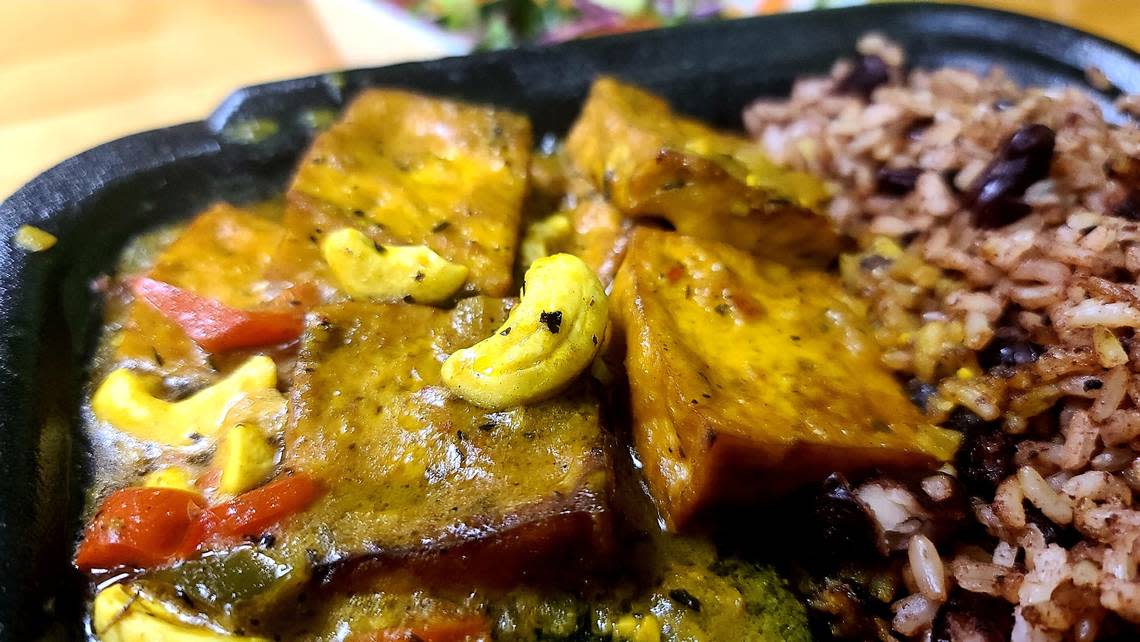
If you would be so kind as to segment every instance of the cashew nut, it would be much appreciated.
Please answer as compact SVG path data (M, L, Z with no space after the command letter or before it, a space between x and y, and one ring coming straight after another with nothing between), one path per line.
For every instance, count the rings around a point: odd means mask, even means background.
M425 246L382 246L375 243L363 233L353 228L343 228L328 234L321 243L322 254L341 288L353 298L369 299L398 300L409 296L417 302L431 304L446 301L465 283L469 271L466 266L450 262Z
M278 458L278 449L262 429L252 424L240 423L227 430L224 434L214 459L221 471L218 491L230 495L236 495L261 485L272 474Z
M253 356L225 378L185 399L177 402L166 401L153 396L160 382L157 377L139 374L123 367L108 375L93 396L92 408L97 418L140 439L175 446L191 445L196 436L211 436L219 431L231 407L248 394L275 387L277 371L273 360L266 356Z
M156 470L148 474L143 480L143 487L150 487L171 488L199 494L202 492L194 485L191 474L187 469L177 466L173 466Z
M520 261L524 269L528 268L538 259L553 254L560 248L564 248L571 239L574 231L571 221L567 215L559 213L531 223L527 228L520 245Z
M93 627L96 637L102 642L150 642L156 640L171 642L269 642L266 638L219 633L202 627L195 626L179 620L175 612L156 601L147 598L122 584L115 584L100 591L95 598L93 608Z
M522 297L505 322L494 334L471 347L454 352L442 366L442 379L456 395L484 408L502 409L545 399L557 392L589 366L603 339L608 319L607 300L602 286L594 272L579 258L567 254L558 254L536 260L526 273Z

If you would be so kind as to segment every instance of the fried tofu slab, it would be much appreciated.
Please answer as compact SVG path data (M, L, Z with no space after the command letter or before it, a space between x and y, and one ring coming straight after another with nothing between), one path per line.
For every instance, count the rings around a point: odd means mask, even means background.
M307 472L331 490L309 510L295 519L279 542L288 551L341 571L371 566L389 571L411 565L420 573L438 576L442 567L461 574L450 581L471 581L472 569L483 568L488 578L526 576L543 567L532 562L575 555L593 556L606 546L608 527L609 460L596 397L583 387L536 405L495 412L480 409L452 395L441 381L441 363L450 353L473 344L495 331L508 314L505 300L475 297L462 300L453 311L408 304L345 303L319 308L309 315L291 395L292 418L287 433L284 466Z
M807 174L785 170L770 162L758 145L738 135L718 131L696 120L678 116L662 98L604 76L594 83L580 116L567 138L566 149L571 159L624 215L634 217L659 216L669 221L680 233L722 241L781 262L802 265L824 265L834 258L839 246L838 236L825 217L810 210L827 197L823 184Z
M238 309L255 309L271 304L289 304L291 283L287 280L277 280L270 275L273 254L285 238L285 229L280 223L280 206L239 207L221 203L213 206L194 219L157 256L146 276L178 287ZM122 326L115 340L110 362L202 383L215 371L207 353L190 339L182 329L145 301L129 298L124 311L109 305L109 315L122 318Z
M317 245L323 234L344 227L356 227L382 245L426 245L447 260L470 267L469 283L475 291L492 296L509 295L532 140L529 121L523 116L502 109L468 104L391 89L373 89L362 92L346 109L340 120L316 138L302 159L287 194L288 206L285 221L291 232L283 259L295 265L285 271L298 271L319 282L332 283L323 269Z
M775 496L835 471L856 472L876 467L888 469L933 466L952 457L959 434L930 425L915 408L891 374L882 366L859 303L844 292L834 276L818 271L800 271L757 258L725 244L642 227L635 232L615 283L613 308L627 344L626 364L630 380L634 443L644 466L651 492L671 528L682 528L701 508L715 504Z

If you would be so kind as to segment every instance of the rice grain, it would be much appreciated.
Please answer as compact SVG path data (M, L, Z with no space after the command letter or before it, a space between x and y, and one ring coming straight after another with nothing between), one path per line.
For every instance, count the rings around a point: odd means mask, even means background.
M1029 466L1023 466L1017 470L1017 479L1026 498L1051 520L1058 524L1067 524L1072 522L1073 516L1072 508L1067 499L1058 494L1035 469Z
M920 534L911 537L908 548L908 557L912 574L919 589L925 597L933 601L940 602L945 601L947 594L945 572L941 558L932 541L924 535Z

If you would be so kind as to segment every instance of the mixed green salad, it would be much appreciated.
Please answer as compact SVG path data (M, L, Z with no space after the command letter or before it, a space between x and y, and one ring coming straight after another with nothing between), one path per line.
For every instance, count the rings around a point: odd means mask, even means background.
M471 36L476 49L496 49L531 43L545 43L666 26L695 21L864 4L868 0L391 0L412 13L434 23L445 30L462 32Z

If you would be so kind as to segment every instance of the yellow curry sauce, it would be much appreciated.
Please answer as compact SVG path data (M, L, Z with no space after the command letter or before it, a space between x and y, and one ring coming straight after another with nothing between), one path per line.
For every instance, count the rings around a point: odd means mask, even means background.
M534 157L528 119L506 111L388 90L364 91L306 153L282 202L253 206L215 205L186 224L136 238L106 287L106 327L93 369L90 430L98 474L76 565L93 579L92 636L100 640L603 641L809 640L806 610L778 569L717 544L701 509L724 504L745 511L836 471L856 473L874 466L931 469L954 454L955 435L929 425L879 363L861 307L824 268L838 250L837 237L814 207L826 193L818 181L771 165L747 140L676 116L658 99L610 78L598 82L563 154ZM654 218L667 220L676 231L652 229ZM540 191L551 206L528 210Z

